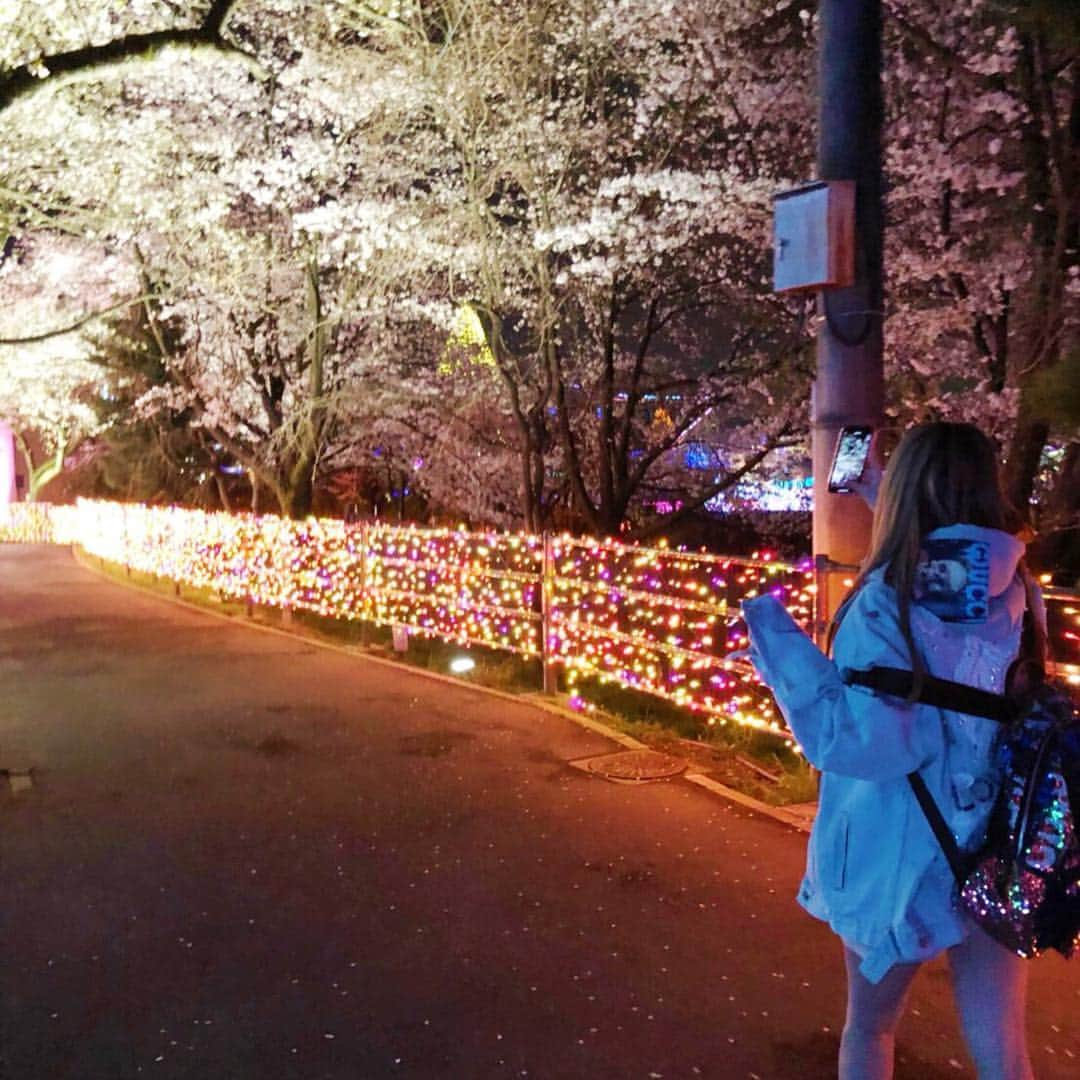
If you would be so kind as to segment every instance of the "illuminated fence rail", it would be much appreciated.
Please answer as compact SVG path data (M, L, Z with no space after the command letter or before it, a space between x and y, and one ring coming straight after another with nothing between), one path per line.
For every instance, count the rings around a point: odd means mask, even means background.
M811 625L815 576L809 564L794 566L766 559L745 559L568 537L350 524L331 519L291 520L80 500L75 508L16 503L0 521L0 541L76 543L97 557L189 586L250 603L406 628L412 633L463 644L474 644L543 660L547 677L562 666L570 692L591 678L664 698L716 722L781 729L771 699L753 674L725 658L746 643L738 602L768 590L779 596L800 623Z
M542 539L521 535L344 524L336 519L309 519L305 521L79 501L76 542L93 555L148 573L249 603L312 613L334 618L404 626L412 632L465 644L472 643L532 656L540 654L540 603Z
M551 653L565 667L569 689L584 676L662 697L708 718L709 723L730 722L778 730L783 729L770 696L751 672L726 660L726 655L748 643L739 610L741 599L768 591L780 597L796 619L809 628L813 617L814 574L811 565L794 566L767 559L741 559L660 548L652 549L607 542L561 537L554 542L548 639Z
M65 519L70 520L74 508L54 506L40 503L14 503L0 508L0 541L14 543L71 542L61 536Z
M466 641L513 652L530 658L541 653L543 539L528 535L376 526L363 528L366 611L364 617L381 624L399 624L426 635L453 641Z

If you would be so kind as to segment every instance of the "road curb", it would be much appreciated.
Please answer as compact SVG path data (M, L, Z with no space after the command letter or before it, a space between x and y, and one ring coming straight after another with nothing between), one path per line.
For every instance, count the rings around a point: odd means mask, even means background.
M799 831L809 833L811 829L811 821L799 814L782 807L772 806L727 786L703 774L687 771L682 778L722 797L774 819Z
M481 685L398 661L296 632L263 624L251 619L242 619L187 601L180 597L161 594L135 583L114 578L92 563L89 556L75 545L70 548L74 559L79 565L111 583L186 609L223 620L233 625L277 635L336 652L349 657L415 674L428 679L515 703L529 705L565 718L628 749L641 750L651 749L646 744L591 717L571 709L544 695L532 693L516 694ZM810 822L801 815L781 807L772 806L721 783L701 773L688 770L679 777L704 790L804 833L810 832Z

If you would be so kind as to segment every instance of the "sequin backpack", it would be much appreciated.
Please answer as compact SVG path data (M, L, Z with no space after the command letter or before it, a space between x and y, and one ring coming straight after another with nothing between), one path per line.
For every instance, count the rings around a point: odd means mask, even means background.
M992 937L1023 958L1053 949L1070 958L1080 941L1080 838L1076 816L1080 809L1080 712L1066 685L1046 678L1040 667L1026 663L1026 673L1011 682L1008 694L993 694L967 685L926 676L918 700L938 707L997 720L1005 726L996 752L1001 779L983 846L973 853L963 853L919 773L908 774L910 785L947 858L958 886L960 906ZM912 686L912 672L877 666L866 671L844 671L845 681L895 696L908 697Z

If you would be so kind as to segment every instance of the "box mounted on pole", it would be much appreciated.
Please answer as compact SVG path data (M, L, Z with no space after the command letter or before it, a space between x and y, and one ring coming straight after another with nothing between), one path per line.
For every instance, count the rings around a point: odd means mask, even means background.
M774 291L778 293L849 287L855 283L855 182L848 180L809 183L774 196Z

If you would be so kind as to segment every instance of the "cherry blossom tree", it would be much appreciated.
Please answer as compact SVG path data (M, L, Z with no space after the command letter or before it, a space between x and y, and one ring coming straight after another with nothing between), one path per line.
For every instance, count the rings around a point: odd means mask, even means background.
M135 302L180 329L166 354L168 378L140 403L185 418L236 455L284 510L301 514L321 473L390 456L435 506L485 520L540 527L554 520L598 532L667 527L658 503L689 514L800 427L810 366L805 305L773 298L768 281L769 194L812 175L814 5L780 0L676 5L664 0L603 0L563 4L486 0L193 3L141 0L123 6L23 0L0 13L0 219L10 246L31 235L70 236L146 274L104 303ZM961 415L994 430L1007 446L1013 494L1026 500L1045 445L1057 448L1060 478L1074 474L1076 415L1066 405L1077 350L1077 35L1066 9L1047 0L968 0L953 8L917 0L886 0L888 230L887 361L895 419ZM1054 513L1067 525L1071 511L1059 480ZM10 326L9 338L38 336L49 327ZM61 329L98 309L68 308ZM460 338L463 311L473 321L473 338Z
M457 379L490 406L493 379L502 391L497 443L517 455L523 521L540 528L560 500L574 522L594 531L615 532L649 500L650 490L681 473L684 512L700 506L761 459L794 424L793 417L767 407L781 372L790 379L801 344L796 320L768 295L762 252L768 232L768 201L778 177L744 174L732 162L740 137L755 136L766 159L767 133L783 114L741 102L757 115L751 128L730 101L750 75L744 68L723 85L721 45L749 32L750 4L678 14L666 3L543 5L462 0L434 5L398 5L381 13L357 6L356 25L413 76L415 121L401 125L430 144L432 129L442 140L423 181L431 194L419 211L428 231L458 239L446 286L450 297L478 312L491 368L460 366ZM711 425L713 434L744 427L755 412L772 414L755 435L741 434L751 454L738 468L714 470L703 484L678 464L699 425ZM804 23L792 11L783 22L804 35ZM772 98L780 104L788 88L772 80Z
M950 416L973 419L996 433L1005 448L1009 492L1015 504L1026 507L1034 491L1039 528L1073 541L1080 522L1080 496L1072 479L1080 453L1080 404L1076 399L1080 292L1080 23L1075 6L1044 0L996 4L978 0L942 7L915 0L889 0L886 6L889 123L886 140L890 192L887 264L890 294L887 339L894 400L902 417ZM1058 447L1057 490L1036 490L1045 448Z
M229 33L225 27L238 4L237 0L199 0L182 8L169 0L128 0L119 12L114 4L75 5L65 0L13 0L0 11L0 111L24 96L32 95L44 80L95 78L136 58L141 60L168 47L229 54L245 51L239 47L246 35Z
M15 98L2 116L16 137L8 150L24 194L19 213L90 238L105 237L139 267L150 329L162 318L186 326L175 347L161 350L172 385L153 387L137 405L141 414L154 407L186 413L249 470L254 483L272 493L281 512L303 515L310 507L315 471L328 444L345 373L333 348L348 317L350 340L356 343L358 320L330 302L356 296L353 268L324 264L296 221L354 175L356 157L341 145L343 127L356 124L347 101L358 77L320 63L325 24L317 7L269 3L233 11L233 5L210 4L195 29L129 30L109 43L107 29L88 28L80 80L53 77L54 58L75 56L73 48L29 62L45 64L37 93ZM66 168L49 167L49 132L32 127L21 113L38 112L45 97L52 123L65 130ZM258 62L237 64L237 41ZM113 94L99 107L102 87ZM163 15L151 4L145 18ZM228 42L221 37L228 17Z
M66 459L82 441L96 433L99 425L93 406L97 372L86 361L85 348L78 343L65 340L43 345L26 346L17 351L8 346L0 352L0 417L11 426L17 448L23 459L28 479L27 498L32 502L47 484L63 471Z
M40 237L36 243L12 244L0 270L0 416L11 426L28 475L28 498L32 500L63 470L67 457L102 427L94 405L104 386L102 370L92 360L92 346L76 313L91 307L108 307L119 293L133 285L122 261L99 250L88 250L71 239ZM70 327L65 333L55 333L57 327Z

